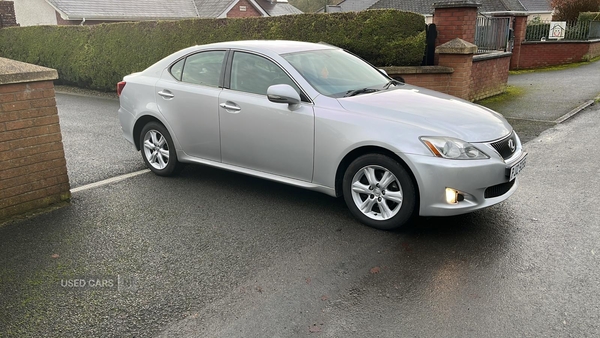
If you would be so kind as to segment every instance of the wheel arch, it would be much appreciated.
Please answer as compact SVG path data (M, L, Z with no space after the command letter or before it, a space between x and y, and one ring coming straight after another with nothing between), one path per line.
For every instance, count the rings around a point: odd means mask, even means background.
M387 156L397 161L410 174L410 178L415 186L416 200L416 210L419 210L420 194L419 184L413 172L408 164L399 156L395 153L385 148L377 146L362 146L351 151L344 157L338 166L335 177L335 194L339 197L343 195L343 181L344 175L349 165L355 160L361 156L368 154L379 154Z
M165 124L161 121L155 117L150 115L145 115L141 117L140 117L135 123L133 130L133 135L134 144L138 152L141 148L140 141L141 132L145 125L150 122L156 122L160 124L164 127L166 128Z

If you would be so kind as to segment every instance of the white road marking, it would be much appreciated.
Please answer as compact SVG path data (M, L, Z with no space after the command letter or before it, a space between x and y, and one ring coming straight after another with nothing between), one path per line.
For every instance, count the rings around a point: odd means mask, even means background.
M75 193L80 191L87 190L91 189L117 182L133 177L146 173L150 172L150 169L146 169L135 172L114 177L85 185L71 189L71 193Z

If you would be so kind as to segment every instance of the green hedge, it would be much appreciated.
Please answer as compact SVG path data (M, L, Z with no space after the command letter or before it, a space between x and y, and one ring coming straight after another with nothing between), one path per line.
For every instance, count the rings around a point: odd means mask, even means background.
M599 21L600 21L600 12L582 12L579 14L578 21L580 22Z
M321 41L347 49L378 66L399 66L420 65L425 47L425 25L423 17L417 14L392 10L377 10L357 13L309 14L264 18L222 19L194 19L190 20L102 24L93 26L43 26L19 27L0 29L0 56L57 69L60 77L59 83L106 91L114 90L115 85L123 76L133 72L140 71L169 54L189 46L224 41L258 39L283 39L316 42Z

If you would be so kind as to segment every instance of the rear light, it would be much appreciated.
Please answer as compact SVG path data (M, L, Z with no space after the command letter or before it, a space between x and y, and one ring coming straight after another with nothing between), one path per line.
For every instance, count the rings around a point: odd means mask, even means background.
M125 80L117 83L117 95L120 96L126 84Z

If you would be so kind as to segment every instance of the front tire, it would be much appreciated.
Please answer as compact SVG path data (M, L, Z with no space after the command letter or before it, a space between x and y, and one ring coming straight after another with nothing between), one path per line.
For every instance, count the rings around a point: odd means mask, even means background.
M416 209L416 189L409 173L402 165L395 160L387 156L379 154L366 154L353 161L346 170L343 180L343 191L344 199L349 209L354 216L363 223L374 228L385 230L391 230L400 228L410 221Z
M143 128L140 135L140 146L143 159L149 169L157 175L162 176L170 176L176 174L182 169L183 165L177 160L177 156L173 141L168 131L163 125L156 122L149 122Z

